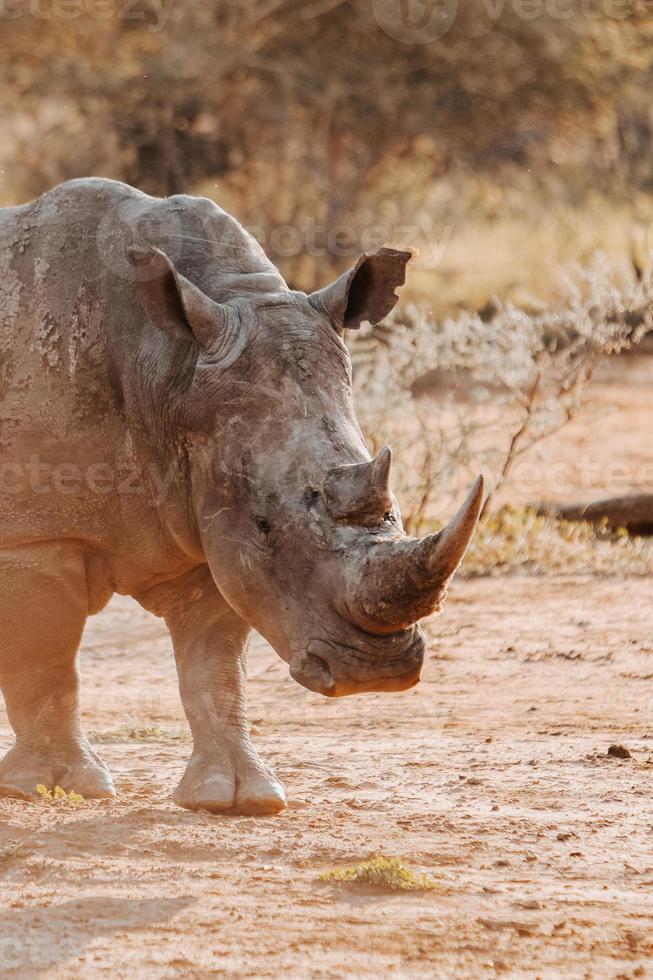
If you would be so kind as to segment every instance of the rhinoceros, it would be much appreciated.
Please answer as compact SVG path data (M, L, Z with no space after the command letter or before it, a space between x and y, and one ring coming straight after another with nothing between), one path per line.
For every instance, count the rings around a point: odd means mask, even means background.
M78 651L86 618L99 612L115 593L130 596L167 623L174 649L183 704L195 745L173 799L184 808L269 815L285 807L284 788L253 747L245 718L246 650L252 629L268 640L299 685L328 697L410 689L419 679L425 643L418 621L438 609L470 540L481 506L482 480L478 479L458 513L444 530L420 540L406 536L390 481L391 453L387 446L371 459L355 416L345 330L380 321L394 307L411 253L387 247L362 255L350 272L310 295L289 288L256 241L236 220L208 199L182 195L159 200L118 182L94 178L66 182L30 204L0 211L0 683L16 742L0 763L0 794L32 798L39 783L99 798L116 795L111 775L80 729Z

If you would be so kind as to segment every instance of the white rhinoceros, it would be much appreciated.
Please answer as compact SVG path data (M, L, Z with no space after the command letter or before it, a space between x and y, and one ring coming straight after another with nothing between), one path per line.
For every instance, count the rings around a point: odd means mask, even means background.
M301 685L328 696L409 689L419 678L425 641L416 621L438 608L473 532L483 493L480 479L448 528L421 541L406 537L390 487L390 450L370 459L354 415L345 329L380 320L393 308L410 253L387 248L362 256L352 271L311 296L290 289L247 231L211 201L185 196L158 200L117 182L89 178L66 183L29 205L0 211L0 682L17 742L0 764L0 793L33 796L37 784L60 785L94 798L114 795L111 776L82 733L79 720L77 650L87 616L99 612L114 593L127 594L165 620L172 636L183 702L195 742L192 757L174 796L178 805L218 812L272 813L285 807L284 790L250 743L245 714L246 647L252 627L266 637Z

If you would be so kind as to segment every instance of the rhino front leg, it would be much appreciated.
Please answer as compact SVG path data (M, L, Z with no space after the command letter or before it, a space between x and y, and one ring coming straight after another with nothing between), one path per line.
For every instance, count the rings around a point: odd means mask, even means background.
M36 786L42 784L51 789L56 785L92 798L112 797L116 793L108 769L92 749L82 731L79 716L79 681L77 651L88 612L86 571L83 557L68 545L55 542L0 552L0 684L16 739L15 744L0 762L0 796L37 798Z
M192 581L175 597L174 609L165 616L173 640L183 706L193 734L194 749L186 770L174 794L175 803L185 808L256 815L274 814L286 808L286 797L282 786L274 774L262 761L251 743L246 720L246 655L250 630L244 621L234 613L217 590L207 569L191 577Z

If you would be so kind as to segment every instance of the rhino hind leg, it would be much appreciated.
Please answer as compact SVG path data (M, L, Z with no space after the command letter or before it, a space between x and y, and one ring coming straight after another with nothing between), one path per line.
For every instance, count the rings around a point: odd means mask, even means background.
M204 569L192 574L185 585L176 584L172 603L165 616L173 640L182 700L194 739L194 749L186 770L174 793L174 801L183 808L220 813L268 815L280 812L287 805L283 787L274 774L260 759L250 739L245 710L246 660L249 628L221 597L208 570Z
M49 543L0 552L0 684L16 739L15 744L0 762L0 795L27 799L39 797L36 788L41 783L51 790L55 785L91 798L114 797L115 792L109 771L92 749L81 730L78 703L79 682L77 652L88 610L86 575L83 557L68 545Z

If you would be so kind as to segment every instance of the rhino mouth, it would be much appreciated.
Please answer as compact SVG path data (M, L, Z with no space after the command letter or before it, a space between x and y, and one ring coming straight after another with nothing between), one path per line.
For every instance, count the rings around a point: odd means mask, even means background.
M378 655L365 657L357 647L338 645L322 640L311 640L304 652L294 655L289 665L289 673L293 679L308 690L329 697L340 697L373 692L396 692L409 689L416 685L420 678L425 644L421 631L417 631L410 644L399 657L395 655L389 662Z

